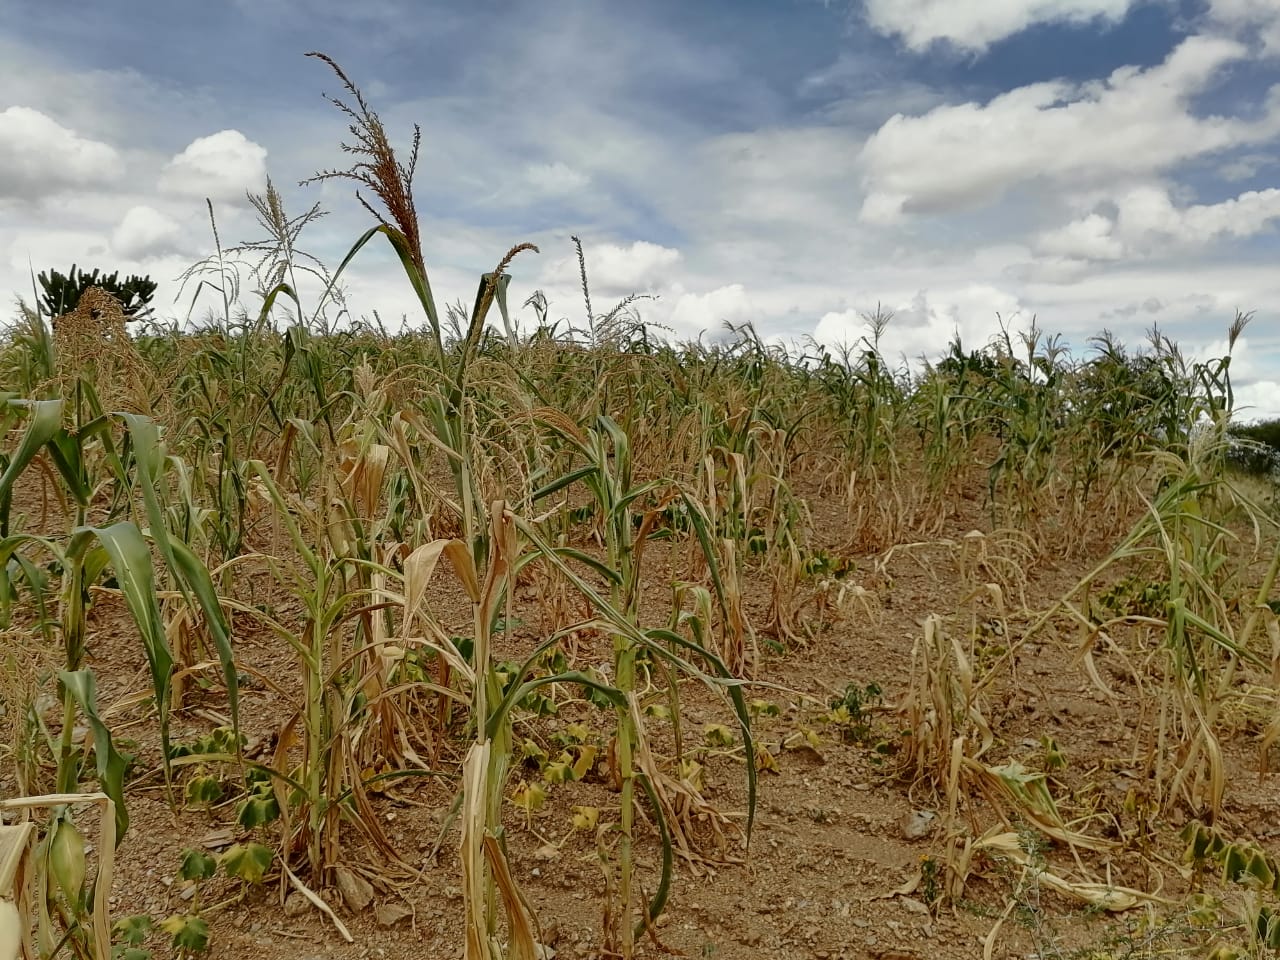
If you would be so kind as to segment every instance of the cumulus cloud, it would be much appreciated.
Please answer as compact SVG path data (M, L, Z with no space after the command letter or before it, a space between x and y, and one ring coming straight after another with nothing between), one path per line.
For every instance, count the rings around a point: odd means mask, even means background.
M607 296L623 296L634 293L647 293L669 282L671 269L681 260L680 250L645 241L639 241L626 245L609 243L583 244L591 293ZM575 255L558 258L551 262L541 275L542 283L554 285L563 284L572 289L578 286L579 266Z
M987 284L972 284L935 292L921 290L910 296L882 304L892 315L878 344L885 357L905 357L912 362L922 356L932 360L942 355L953 338L958 334L966 350L982 346L999 333L1003 322L1013 335L1027 327L1029 322L1017 297L1009 292ZM814 339L830 347L856 346L861 339L872 334L865 309L852 308L825 314L814 329Z
M1259 233L1280 215L1280 189L1273 188L1260 191L1250 191L1215 204L1193 205L1177 208L1166 190L1155 187L1138 187L1126 194L1119 203L1118 225L1121 233L1136 247L1167 240L1178 244L1199 246L1221 236L1246 237Z
M1280 216L1280 188L1246 192L1215 204L1177 206L1165 188L1152 185L1143 185L1130 190L1116 199L1114 217L1095 212L1039 237L1035 248L1051 261L1061 257L1077 262L1118 260L1124 257L1154 256L1181 251L1196 251L1222 237L1248 238L1265 230Z
M196 139L168 162L160 176L160 186L164 191L185 196L231 202L242 200L246 191L261 190L265 183L267 149L248 139L238 130L230 129Z
M1272 380L1260 380L1234 389L1234 416L1237 421L1246 422L1256 420L1268 420L1280 418L1280 381Z
M1037 243L1038 250L1048 255L1076 260L1114 260L1124 256L1125 246L1113 234L1115 225L1112 220L1099 214L1090 214L1063 227L1041 235Z
M888 223L914 212L940 212L973 207L997 198L1018 184L1039 180L1072 185L1093 185L1140 178L1196 157L1248 144L1260 144L1280 136L1280 93L1273 89L1261 117L1255 120L1196 115L1191 102L1223 68L1247 56L1244 45L1222 38L1193 36L1180 43L1162 64L1146 69L1122 67L1103 82L1075 85L1064 82L1039 83L1011 90L984 104L971 103L939 107L919 116L895 115L868 140L861 153L866 191L861 218L870 223Z
M680 293L676 299L667 323L679 337L696 337L704 331L715 337L723 331L726 322L736 325L759 321L762 315L760 308L741 282L718 287L705 293Z
M124 171L124 164L117 150L108 144L84 138L40 111L22 106L12 106L0 113L0 198L38 198L64 189L105 184L118 180Z
M993 43L1017 33L1036 23L1084 23L1097 20L1114 23L1121 20L1135 0L967 0L963 4L951 0L866 0L866 15L868 23L879 32L898 37L910 50L923 51L938 41L969 51L981 51ZM1268 0L1253 0L1262 4Z
M173 219L149 206L141 205L130 208L112 234L111 242L112 250L118 255L131 260L141 260L177 252L181 234L179 225Z

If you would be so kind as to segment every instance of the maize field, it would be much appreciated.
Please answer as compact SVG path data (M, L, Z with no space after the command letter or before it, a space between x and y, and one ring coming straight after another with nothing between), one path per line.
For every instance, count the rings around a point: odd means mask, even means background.
M274 187L253 200L268 241L217 251L189 271L187 290L213 309L203 324L128 324L105 292L56 319L21 303L0 347L0 959L555 957L1271 957L1280 954L1280 584L1275 478L1240 470L1228 356L1195 362L1158 334L1135 350L1103 334L1076 355L1035 327L909 370L881 352L882 312L859 344L778 349L744 326L713 342L676 343L642 323L637 300L592 304L589 248L576 241L583 303L508 302L510 276L539 252L514 238L467 304L437 305L411 190L417 150L397 158L377 115L336 65L353 166L318 176L354 180L373 221L333 270L300 253L299 238L317 212L290 217ZM343 273L368 245L392 246L420 312L402 333L356 316L339 298ZM1249 317L1224 318L1233 345Z

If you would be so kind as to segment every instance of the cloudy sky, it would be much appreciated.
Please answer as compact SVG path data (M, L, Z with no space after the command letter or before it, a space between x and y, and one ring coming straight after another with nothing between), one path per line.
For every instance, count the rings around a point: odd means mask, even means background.
M369 222L344 182L298 186L318 169L343 165L344 120L321 95L342 93L327 67L303 53L320 49L341 62L405 148L414 122L423 128L416 196L437 300L470 299L478 275L520 240L540 245L513 265L513 301L545 289L553 317L583 319L570 234L583 238L597 310L631 292L653 294L642 315L686 338L746 321L778 340L856 341L877 302L895 312L883 347L905 357L940 353L955 332L976 347L1006 322L1060 333L1078 354L1102 328L1137 346L1154 323L1198 357L1220 352L1235 310L1257 311L1233 364L1240 402L1257 414L1280 415L1280 151L1280 0L638 0L625 4L567 0L516 3L391 0L146 0L93 4L0 0L0 293L31 296L31 272L75 263L149 274L161 282L160 312L182 318L191 306L174 281L187 265L214 250L204 199L212 200L224 244L259 238L245 195L273 178L294 215L319 202L330 214L303 234L302 246L334 265ZM346 285L352 312L419 322L393 260L381 247L356 262Z

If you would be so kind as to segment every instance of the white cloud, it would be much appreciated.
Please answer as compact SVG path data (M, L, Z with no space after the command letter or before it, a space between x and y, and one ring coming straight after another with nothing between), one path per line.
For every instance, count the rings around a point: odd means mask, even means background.
M110 183L119 179L124 171L124 164L117 150L108 144L84 138L40 111L22 106L12 106L0 113L0 197L35 199L63 189Z
M1268 420L1280 418L1280 381L1272 380L1261 380L1232 389L1235 397L1233 411L1235 420L1242 422L1257 420Z
M645 241L637 241L625 246L611 243L584 243L588 282L593 296L624 296L634 293L647 293L670 282L670 273L682 258L679 250ZM563 285L570 290L579 286L579 266L575 253L552 260L540 274L543 284ZM604 304L595 304L602 309L608 309Z
M233 128L196 139L168 162L160 177L160 187L165 191L186 196L230 202L242 201L246 191L259 191L265 187L267 150Z
M1263 154L1249 154L1236 158L1221 165L1218 169L1218 173L1224 180L1235 181L1251 179L1262 171L1274 165L1275 161L1273 157Z
M876 31L899 37L907 47L918 52L923 51L936 42L943 41L965 50L981 51L991 44L1041 22L1082 23L1094 20L1117 22L1127 13L1135 0L964 0L866 0L866 18Z
M861 153L866 191L861 218L868 223L890 223L906 213L946 211L973 207L997 198L1021 183L1045 179L1059 184L1090 185L1138 179L1192 158L1243 145L1264 143L1280 135L1280 95L1273 90L1262 116L1256 120L1196 116L1190 104L1222 68L1247 56L1245 46L1222 38L1194 36L1182 42L1161 65L1144 70L1128 66L1115 71L1106 81L1078 86L1063 82L1039 83L1012 90L982 105L976 103L939 107L915 118L896 114L868 140Z
M706 293L680 293L666 322L679 337L696 337L704 331L712 338L722 333L726 322L738 325L748 322L758 322L762 317L762 311L742 284L735 283L711 290Z
M572 193L586 188L591 182L591 177L559 160L553 163L531 164L525 168L525 180L536 191L545 195L556 195Z
M1255 37L1262 42L1263 49L1271 54L1280 54L1280 5L1274 0L1210 0L1208 14L1210 21L1245 38Z
M168 216L149 206L139 205L130 208L112 234L111 244L113 252L122 257L132 260L142 260L174 252L178 249L181 233L178 223Z
M978 346L997 330L996 312L1062 331L1079 350L1104 325L1132 344L1152 322L1187 343L1226 326L1236 307L1261 310L1250 347L1263 379L1275 380L1280 344L1268 306L1280 302L1273 238L1231 244L1231 256L1205 256L1203 243L1232 236L1215 201L1240 193L1232 218L1266 228L1277 166L1260 165L1275 151L1280 100L1263 100L1274 69L1247 28L1219 22L1240 44L1200 37L1185 44L1162 67L1126 69L1092 83L1047 84L964 105L974 95L955 72L920 69L921 60L854 42L834 66L810 49L760 70L747 43L726 43L708 55L695 34L645 14L643 33L585 9L569 18L554 4L498 26L451 84L416 87L379 53L353 48L345 65L368 92L387 85L374 99L399 147L414 120L427 132L418 182L424 241L437 301L471 300L477 279L517 239L537 242L543 256L522 255L512 269L513 310L539 285L551 298L551 316L582 325L583 304L569 232L584 236L595 310L603 312L629 292L661 296L637 305L645 320L670 324L677 336L723 336L722 322L753 321L764 338L801 337L817 329L833 343L860 331L858 312L880 301L897 312L883 343L889 355L939 354L958 326L966 346ZM178 223L194 257L211 249L200 197L239 198L253 176L220 177L245 158L232 148L229 168L201 154L213 130L240 129L235 147L266 148L293 214L319 199L334 212L302 241L333 267L368 223L346 183L292 187L319 166L343 165L335 144L344 125L318 95L332 80L318 65L300 67L306 92L288 108L270 98L248 101L214 74L198 88L166 82L146 67L88 71L70 49L15 52L33 40L0 37L0 85L11 101L42 111L81 136L119 145L130 175L106 189L66 191L0 220L0 289L28 293L27 248L37 269L71 262L149 273L162 283L160 312L185 314L191 291L174 307L164 279L181 273L183 252L126 264L123 255L163 249L168 226L126 211L145 206ZM1012 20L988 0L934 6L899 0L919 44L930 31L972 45L1032 18L1068 20L1102 10L1101 3L1008 3ZM423 324L389 245L375 241L346 272L352 313ZM224 241L256 237L250 209L240 205L217 211ZM1249 178L1228 193L1194 195L1220 167ZM512 75L527 79L522 111L506 111ZM1070 37L1082 57L1066 63L1090 70L1084 31ZM880 223L921 210L943 215L883 228ZM1122 211L1127 195L1154 185L1168 196L1137 197ZM163 196L154 187L165 165L166 186L184 191ZM947 19L972 10L970 33ZM744 14L743 33L769 26ZM248 157L255 177L265 165L260 153ZM657 65L644 52L675 49ZM220 305L202 296L195 313ZM1239 0L1211 0L1219 11Z
M1034 260L1014 263L1007 267L1004 272L1008 277L1021 283L1040 284L1069 284L1076 283L1088 277L1093 267L1090 261L1076 257L1069 257L1048 255Z
M1113 235L1115 225L1112 220L1099 214L1092 214L1058 229L1041 235L1036 244L1038 250L1053 257L1086 260L1114 260L1124 256L1125 246Z
M1221 237L1251 237L1270 227L1280 215L1280 188L1247 192L1214 204L1176 206L1167 189L1152 184L1133 188L1114 201L1117 214L1113 217L1094 212L1059 229L1042 234L1036 242L1036 250L1045 257L1044 266L1060 268L1063 259L1081 267L1089 261L1114 261L1126 257L1162 256L1181 251L1198 252Z
M14 280L10 289L12 294L30 299L32 291L31 276L50 268L66 271L74 263L84 266L102 266L110 248L106 236L89 230L70 228L53 228L33 231L22 231L5 249L5 261Z
M1141 248L1166 240L1176 243L1196 246L1203 245L1220 236L1246 237L1259 233L1280 215L1280 189L1247 192L1215 204L1193 205L1181 208L1175 207L1167 191L1156 187L1140 187L1131 191L1120 200L1118 224L1121 233L1136 247Z
M1006 291L987 284L971 284L966 286L935 292L921 290L909 296L883 302L881 307L893 313L878 344L886 358L904 357L911 362L922 356L933 359L942 355L958 333L966 351L982 346L999 333L1002 321L1013 335L1028 327L1030 321L1017 297ZM861 338L870 337L871 331L865 317L870 312L866 307L826 313L819 321L813 335L817 341L831 347L856 346Z

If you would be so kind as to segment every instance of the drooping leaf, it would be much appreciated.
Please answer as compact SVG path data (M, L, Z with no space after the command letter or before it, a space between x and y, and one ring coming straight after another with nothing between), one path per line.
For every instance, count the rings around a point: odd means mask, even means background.
M78 528L73 537L87 531L96 537L109 554L118 585L141 636L149 666L159 719L162 753L167 777L169 773L169 700L174 659L167 640L157 592L151 554L146 542L136 525L128 520L105 527Z
M129 820L124 800L124 780L126 768L126 760L116 749L110 732L100 718L97 709L95 677L89 669L74 671L59 671L59 680L75 700L89 724L94 740L94 750L98 780L101 790L113 801L115 810L115 833L117 846L128 829Z
M215 875L218 863L214 857L202 851L190 848L184 851L178 874L179 879L185 881L193 881L209 879Z
M208 947L209 931L208 922L198 915L181 915L175 914L160 920L159 927L171 936L171 944L175 949L195 953L204 951Z
M255 841L242 844L236 844L228 849L220 856L219 861L227 876L255 884L261 882L272 862L274 855L272 849Z

